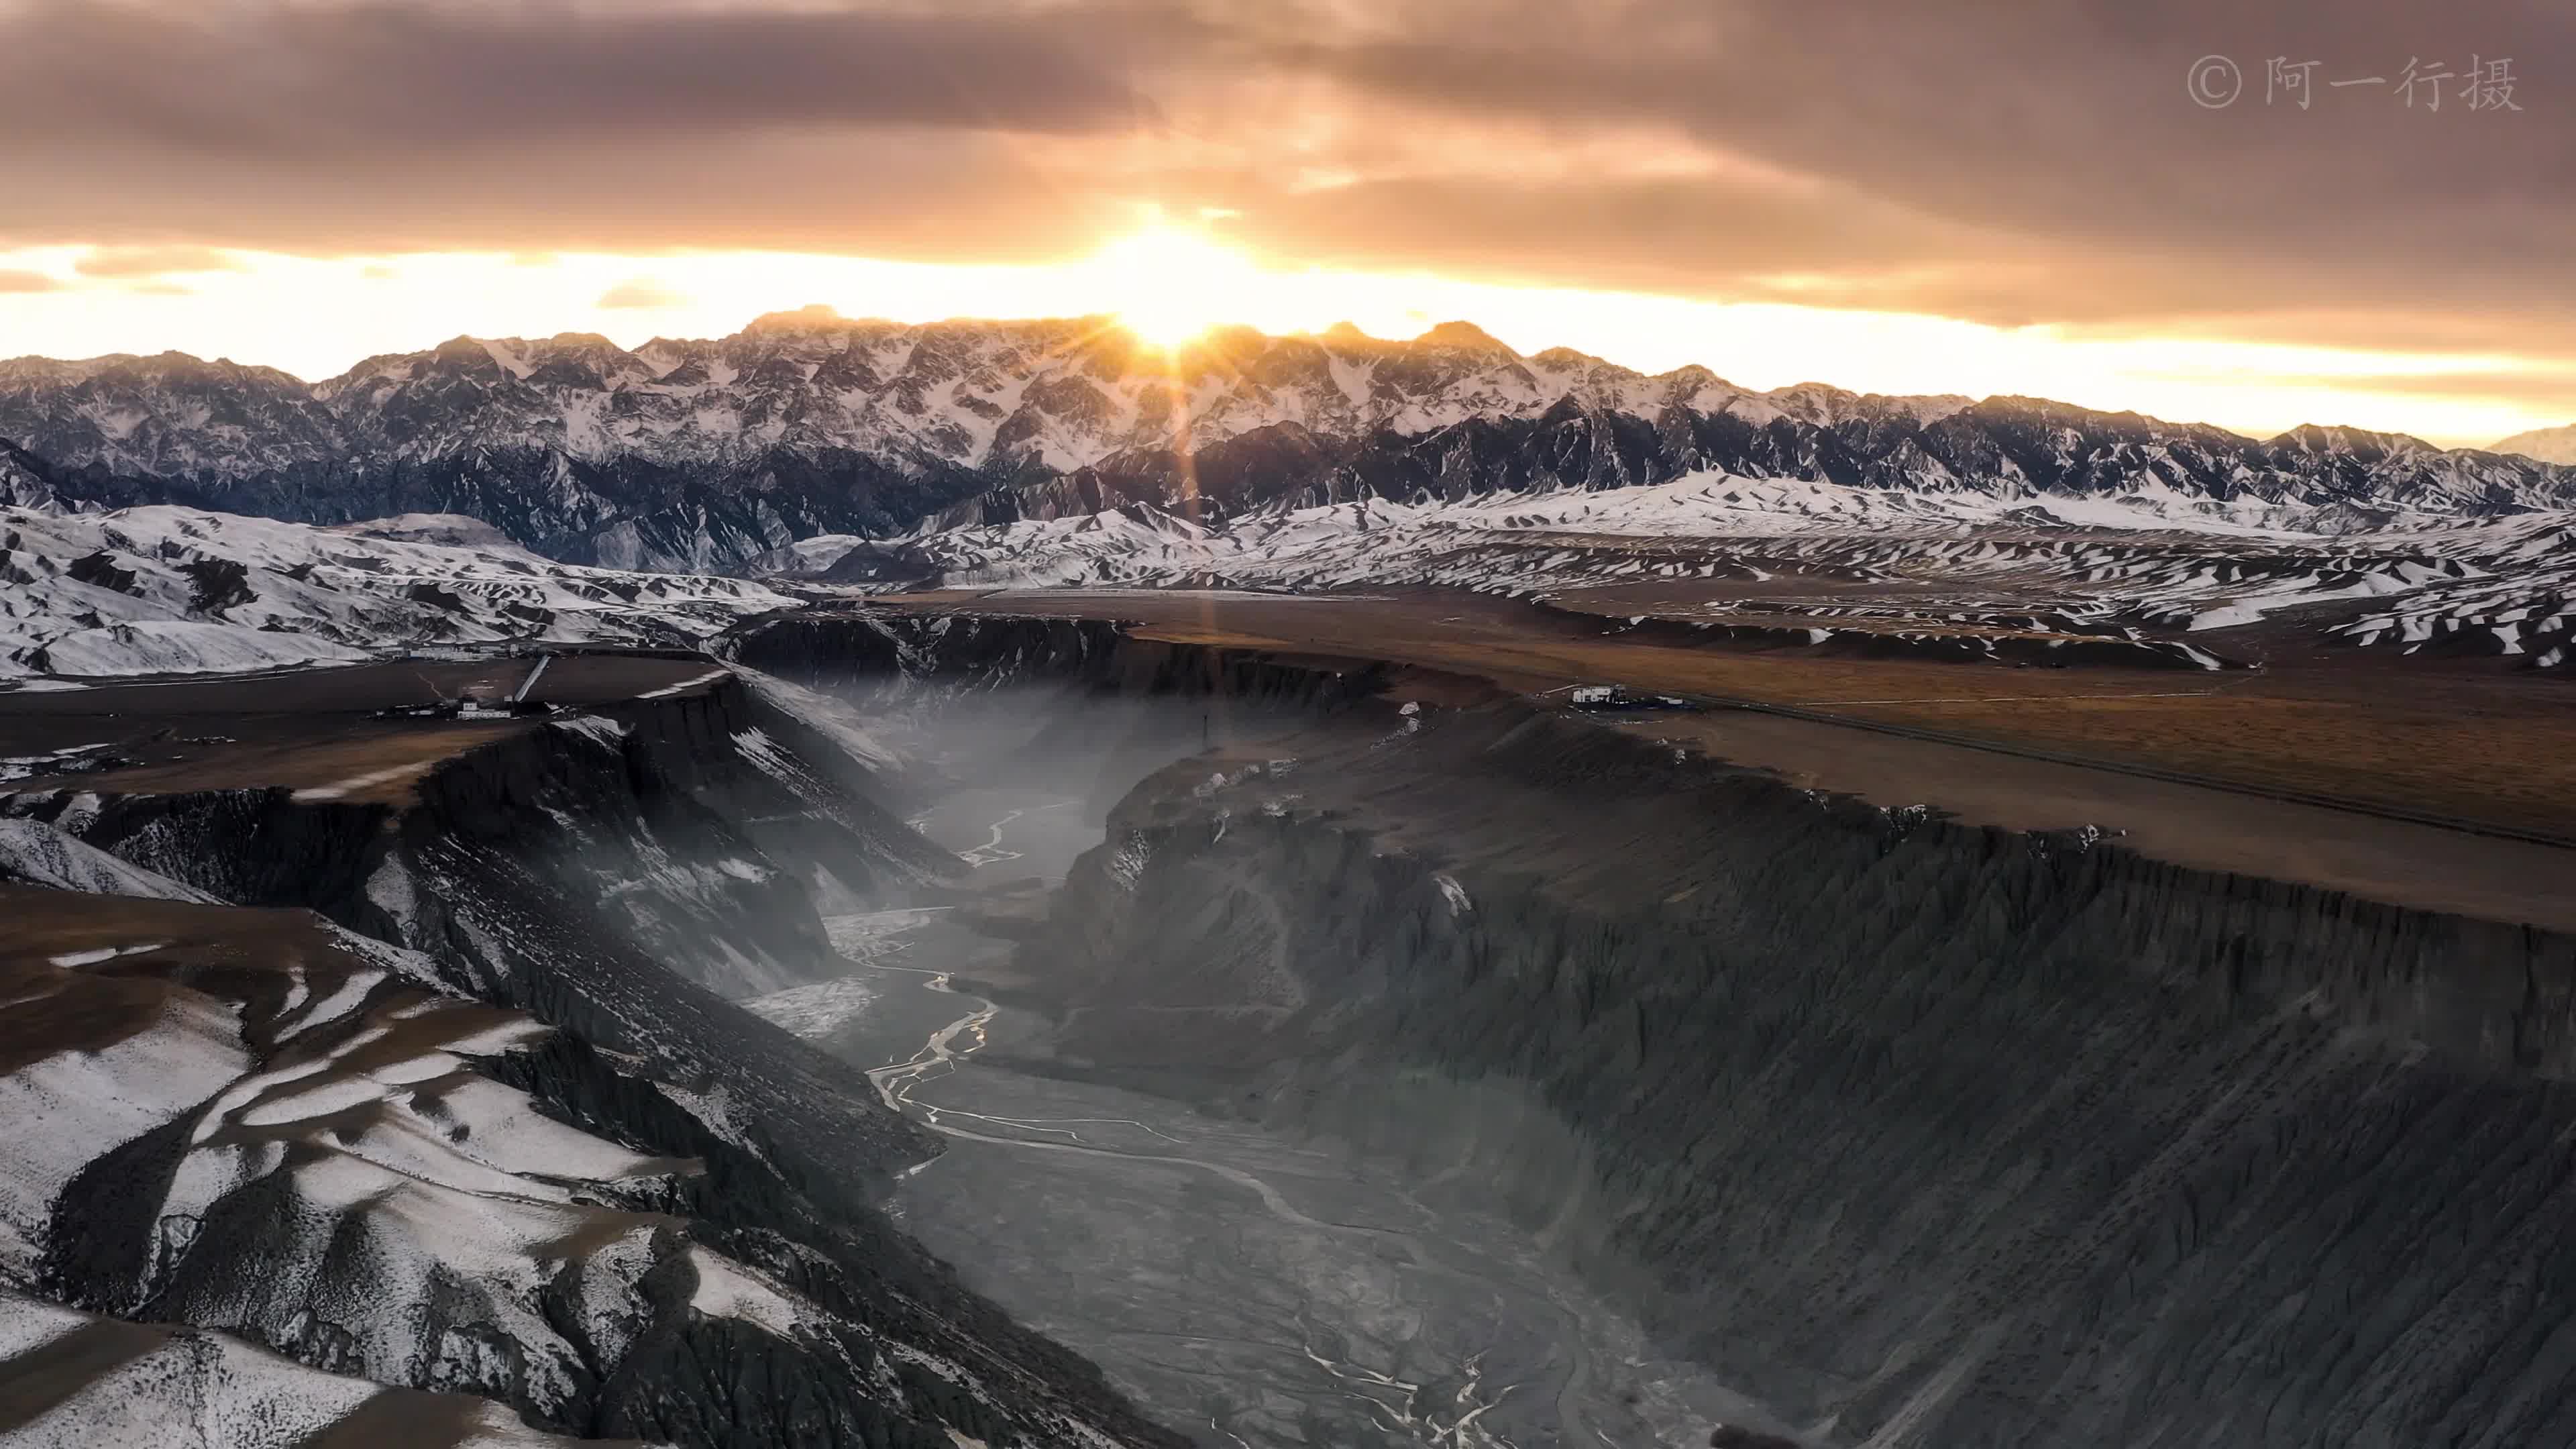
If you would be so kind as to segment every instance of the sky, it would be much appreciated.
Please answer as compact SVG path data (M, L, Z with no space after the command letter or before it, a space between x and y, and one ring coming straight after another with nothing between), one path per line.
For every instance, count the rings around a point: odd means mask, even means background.
M2391 429L2459 445L2576 419L2576 9L2554 0L1962 0L922 0L0 0L0 355L182 350L328 377L366 356L471 335L720 336L762 312L821 302L857 317L1118 315L1159 336L1219 321L1314 331L1341 319L1398 338L1461 317L1528 352L1563 344L1650 372L1695 362L1748 387L1816 380L1873 392L2022 393L2267 433L2308 421Z

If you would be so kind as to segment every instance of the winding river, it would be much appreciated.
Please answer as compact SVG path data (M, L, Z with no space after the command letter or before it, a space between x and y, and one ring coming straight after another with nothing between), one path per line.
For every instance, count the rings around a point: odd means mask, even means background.
M1403 1182L1358 1156L1122 1089L1050 1079L975 1061L1013 1014L955 986L1009 951L938 908L847 916L832 923L851 977L752 1005L864 1067L885 1103L952 1139L948 1153L907 1173L892 1208L913 1234L1024 1321L1090 1356L1150 1413L1214 1446L1271 1449L1320 1444L1481 1449L1702 1444L1712 1422L1758 1418L1758 1410L1695 1367L1658 1358L1636 1326L1596 1298L1505 1219L1425 1205ZM914 823L982 871L1054 883L1098 834L1071 797L981 789L955 795Z

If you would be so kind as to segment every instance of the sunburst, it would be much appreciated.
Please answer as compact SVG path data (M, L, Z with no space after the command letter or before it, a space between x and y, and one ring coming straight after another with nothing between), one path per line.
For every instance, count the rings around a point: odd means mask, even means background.
M1217 326L1242 320L1244 307L1259 295L1264 276L1245 256L1195 231L1159 223L1106 245L1092 260L1101 291L1111 302L1120 323L1144 341L1169 349L1181 347Z

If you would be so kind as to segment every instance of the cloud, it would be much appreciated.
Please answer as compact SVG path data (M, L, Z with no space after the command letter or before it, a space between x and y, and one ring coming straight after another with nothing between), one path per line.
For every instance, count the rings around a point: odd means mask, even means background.
M175 283L165 282L140 282L125 289L136 295L159 297L187 297L195 295L192 289Z
M109 139L169 148L220 161L359 159L581 137L645 141L672 136L834 126L943 126L1035 131L1077 131L1131 124L1144 104L1097 57L1122 43L1116 23L1065 8L1033 13L932 14L808 8L621 6L495 6L447 3L245 4L219 8L53 0L6 14L0 58L0 121L29 142Z
M50 292L63 289L64 284L58 279L40 272L21 269L0 269L0 294L29 294Z
M2265 381L2357 392L2448 399L2500 399L2536 416L2561 416L2576 420L2576 372L2553 369L2527 372L2509 371L2425 373L2341 374L2311 376L2265 377Z
M1227 233L1282 261L1957 317L2007 326L2469 349L2576 358L2576 287L2562 256L2576 225L2576 12L2545 0L2464 0L2436 17L2402 0L2005 0L1951 7L1906 0L1428 0L1356 10L1342 0L960 0L933 11L888 0L486 4L455 0L233 0L225 6L60 0L0 11L0 184L12 199L0 244L194 242L326 254L444 249L541 253L767 248L971 262L1062 259L1134 225L1146 202L1176 216L1225 213ZM2464 71L2472 55L2514 62L2521 111L2464 110L2455 74L2436 113L2378 86L2319 90L2306 110L2262 95L2266 57L2317 60L2319 78L2398 75L2411 55ZM2248 90L2223 109L2193 103L2185 73L2209 54L2232 57Z
M75 271L86 277L112 279L242 270L240 262L219 249L190 245L97 247L73 263Z
M650 310L684 305L688 299L651 278L634 278L611 287L593 304L600 309L629 309Z
M1351 268L1390 269L1436 254L1449 264L1532 281L1653 290L1703 290L1715 283L1740 299L1752 294L1802 301L1840 288L1831 278L1849 278L1852 285L1913 285L1905 279L1943 275L1990 275L1995 268L2038 259L2032 248L2011 234L1952 221L1843 189L1788 189L1757 180L1691 177L1596 180L1581 176L1542 184L1487 177L1397 176L1296 192L1270 201L1232 227L1265 250Z
M1434 4L1360 36L1282 22L1267 48L1280 62L1330 77L1349 93L1437 112L1560 125L1659 124L1714 149L1940 221L2016 236L2073 264L2062 280L2036 275L2013 289L2026 316L2086 305L2104 264L2224 283L2228 267L2250 261L2270 275L2302 271L2346 295L2415 295L2434 307L2498 287L2564 297L2568 283L2553 257L2576 217L2576 126L2532 87L2541 75L2576 70L2576 18L2554 7L2490 0L2452 11L2429 37L2420 6L2312 1L2254 8L2208 0L2140 6L2120 0L2017 0L1966 8L1871 0L1826 8L1785 0L1654 0L1573 8L1502 0L1512 8L1469 31L1458 10ZM2326 91L2306 111L2261 97L2266 56L2316 57L2321 77L2388 75L2436 41L2456 41L2448 65L2465 68L2471 50L2522 57L2524 112L2466 112L2451 81L2443 112L2407 108L2385 87ZM2191 102L2183 78L2196 57L2227 52L2250 72L2251 93L2216 111Z

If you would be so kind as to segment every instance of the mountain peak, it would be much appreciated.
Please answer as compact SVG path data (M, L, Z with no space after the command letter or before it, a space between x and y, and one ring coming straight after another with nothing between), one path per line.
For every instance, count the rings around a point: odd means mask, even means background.
M829 304L813 303L800 308L767 313L755 318L744 330L748 332L805 332L827 330L848 325L850 320Z
M2518 454L2543 462L2576 466L2576 422L2565 426L2532 430L2504 438L2491 445L2489 451L2501 454Z
M1369 334L1348 319L1336 322L1318 334L1319 340L1343 343L1356 343L1374 340Z
M1498 351L1517 357L1518 353L1474 324L1460 319L1438 324L1416 338L1418 344L1456 348L1465 350Z
M1604 359L1566 346L1554 346L1532 355L1529 360L1558 367L1597 366L1613 366Z
M2272 442L2277 445L2298 447L2313 452L2333 452L2373 449L2388 453L2438 452L2430 443L2407 434L2380 431L2351 426L2304 423L2277 436Z

